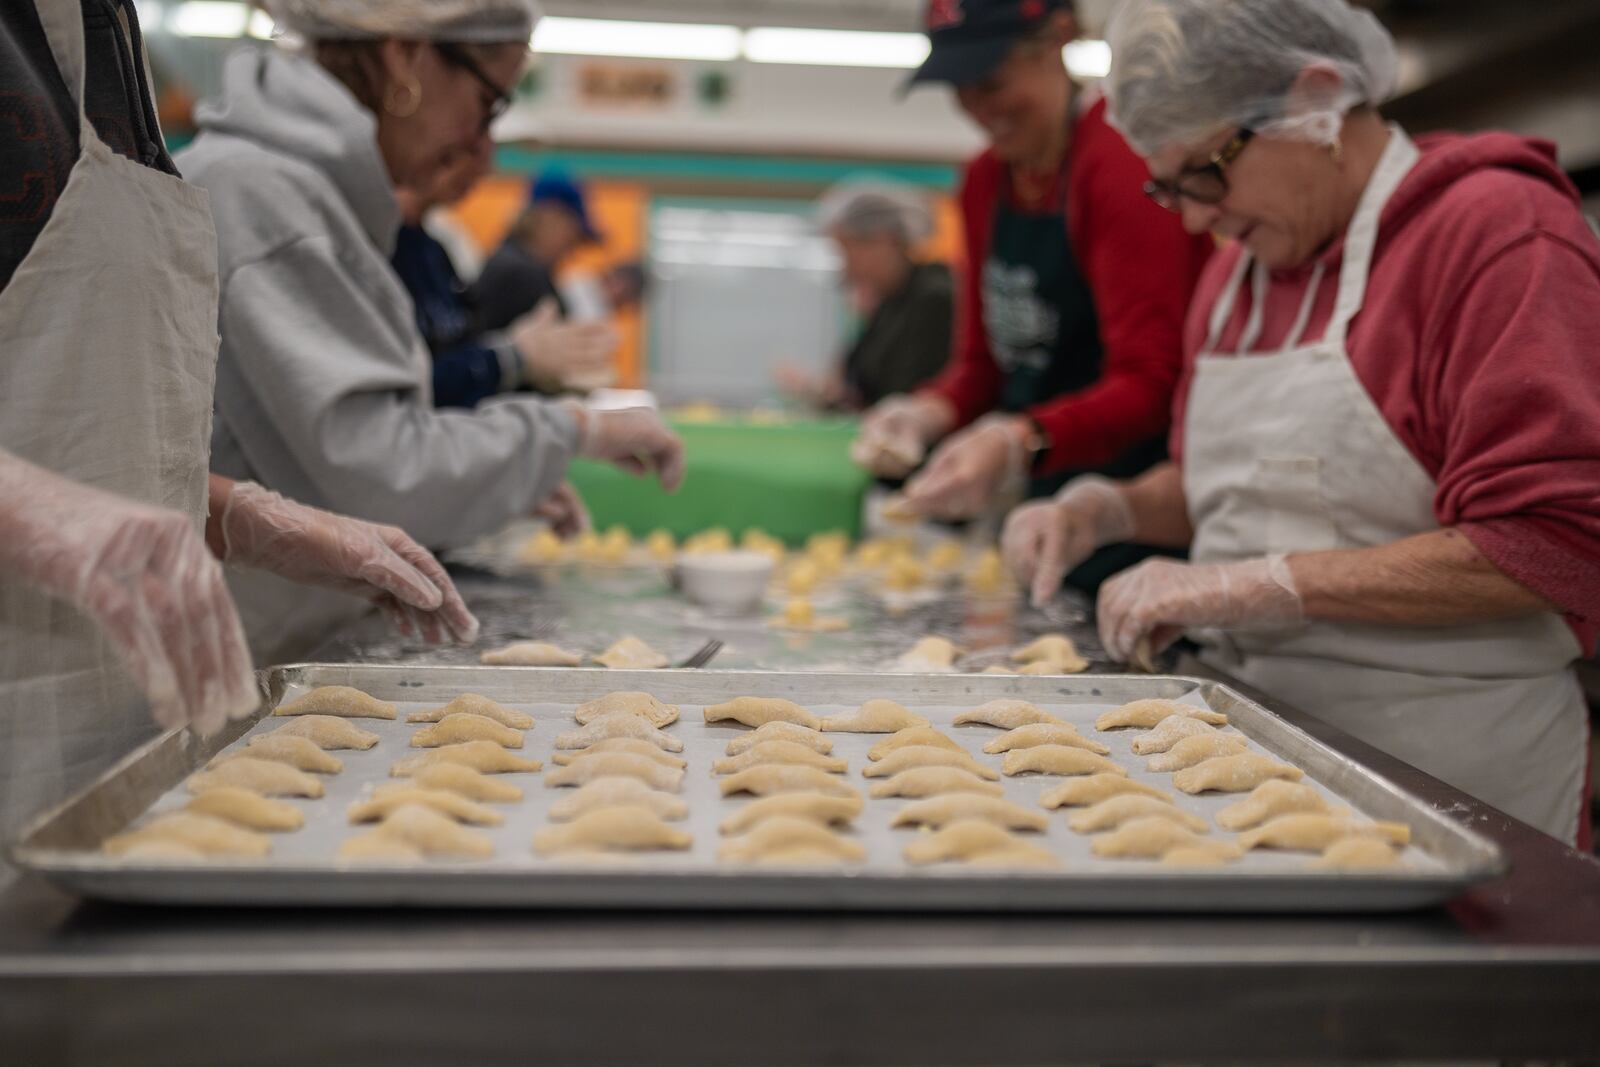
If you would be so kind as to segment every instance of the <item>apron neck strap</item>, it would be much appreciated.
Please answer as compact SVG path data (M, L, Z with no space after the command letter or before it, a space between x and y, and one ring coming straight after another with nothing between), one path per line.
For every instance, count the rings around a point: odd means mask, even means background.
M1347 234L1337 301L1324 341L1344 348L1350 326L1364 303L1383 210L1420 158L1420 151L1400 127L1391 124L1389 142L1364 192ZM1251 352L1262 332L1269 272L1247 252L1242 254L1211 312L1208 337L1201 354L1213 354L1218 350L1224 330L1232 316L1247 273L1252 275L1252 310L1238 349L1241 354ZM1305 298L1284 349L1293 349L1302 343L1326 269L1320 261L1315 268Z
M1212 309L1207 340L1201 354L1215 353L1219 348L1223 332L1236 307L1237 295L1252 264L1252 257L1241 249L1241 254L1226 283Z
M80 0L19 0L24 3L34 3L60 73L79 111L81 138L88 135L91 130L84 109L86 66L85 28Z
M1342 266L1338 299L1326 339L1344 347L1350 325L1364 304L1383 210L1420 158L1420 151L1400 127L1391 124L1389 142L1361 198L1357 211L1347 234Z
M1319 260L1313 270L1301 308L1284 346L1286 350L1294 349L1301 344L1311 316L1326 273L1326 264Z
M1258 261L1253 260L1251 275L1252 302L1249 316L1238 347L1241 352L1251 352L1259 341L1264 328L1265 309L1270 283L1269 273L1266 267Z

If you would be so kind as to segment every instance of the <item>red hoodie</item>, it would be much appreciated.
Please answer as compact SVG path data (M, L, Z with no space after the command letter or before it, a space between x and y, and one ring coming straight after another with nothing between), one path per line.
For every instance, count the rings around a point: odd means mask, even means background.
M1028 411L1052 443L1037 472L1044 476L1071 468L1096 468L1168 430L1172 395L1180 368L1184 315L1200 271L1215 246L1211 238L1185 235L1179 217L1158 207L1143 193L1149 170L1106 120L1103 99L1086 109L1076 123L1067 160L1067 228L1079 268L1092 291L1104 352L1101 379L1086 389L1041 404ZM1003 379L988 344L982 289L983 266L989 257L995 211L1002 196L1014 199L1008 168L989 150L969 165L960 195L968 262L958 303L956 344L947 370L922 393L942 397L956 409L958 429L994 409Z
M1586 651L1595 647L1600 626L1600 244L1579 211L1577 192L1557 166L1553 144L1493 133L1474 137L1442 135L1418 139L1423 157L1384 210L1365 307L1352 325L1347 345L1354 370L1394 432L1437 483L1433 509L1440 525L1459 529L1502 571L1561 607ZM1209 315L1243 250L1233 245L1215 257L1202 279L1186 326L1184 371L1176 397L1172 455L1181 462L1183 423L1196 354L1205 342ZM1281 350L1304 299L1313 264L1273 273L1258 352ZM1324 337L1335 302L1343 239L1320 256L1327 269L1304 340ZM1236 349L1252 307L1247 285L1220 340L1222 352Z

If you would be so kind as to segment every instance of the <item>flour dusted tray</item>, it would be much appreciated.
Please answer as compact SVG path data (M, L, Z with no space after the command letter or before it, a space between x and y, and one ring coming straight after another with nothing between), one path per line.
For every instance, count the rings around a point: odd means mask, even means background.
M73 800L38 822L12 852L16 863L84 896L127 902L251 906L449 906L674 909L719 908L1098 911L1390 911L1437 904L1505 870L1497 847L1223 685L1181 677L1082 676L1063 678L956 675L887 675L303 665L275 669L265 674L270 708L322 685L350 685L401 707L399 721L355 720L383 740L371 751L339 751L346 771L327 780L324 799L294 801L308 816L304 830L275 837L271 857L162 866L104 857L99 844L149 813L182 806L184 779L220 751L291 721L262 714L205 743L175 732L149 743ZM913 869L900 855L917 831L888 827L904 800L870 799L854 830L869 851L865 864L824 868L749 867L718 863L719 821L749 798L721 798L709 766L743 727L703 723L702 707L744 695L785 696L822 715L848 710L871 698L896 699L927 718L996 770L1001 758L980 752L997 729L950 726L957 713L998 697L1026 698L1104 742L1133 778L1170 790L1169 776L1149 773L1129 748L1138 731L1095 734L1094 717L1113 706L1144 697L1174 698L1223 712L1254 747L1297 766L1327 795L1369 817L1407 823L1414 836L1400 869L1369 874L1308 871L1304 854L1254 852L1234 867L1190 871L1149 862L1098 859L1067 825L1068 810L1051 813L1049 832L1028 837L1058 853L1063 866L1044 870L976 870L950 865ZM545 788L541 773L506 776L527 793L523 803L503 807L506 825L490 829L497 851L490 861L348 866L335 860L339 844L353 833L344 810L409 753L406 713L473 691L533 714L537 722L520 754L550 763L555 735L572 728L574 705L616 690L643 690L682 707L682 719L669 730L685 743L692 851L586 862L536 856L530 842L563 790ZM852 784L865 794L873 781L860 775L878 735L830 734ZM1026 776L1005 779L1006 797L1038 811L1039 796L1061 778ZM1207 817L1237 797L1178 795L1181 807Z

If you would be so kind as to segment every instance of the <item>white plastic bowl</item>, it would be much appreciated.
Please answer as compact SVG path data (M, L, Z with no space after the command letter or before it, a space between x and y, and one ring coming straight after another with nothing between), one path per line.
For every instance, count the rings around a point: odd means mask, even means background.
M730 612L747 612L759 607L775 567L774 561L766 554L746 551L732 551L719 553L681 555L676 568L683 593L690 600L703 606Z

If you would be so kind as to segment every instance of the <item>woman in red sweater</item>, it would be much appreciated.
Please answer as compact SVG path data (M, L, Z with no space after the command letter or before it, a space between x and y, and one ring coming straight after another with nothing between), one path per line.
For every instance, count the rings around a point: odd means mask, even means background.
M1131 477L1161 460L1179 368L1184 311L1212 244L1207 236L1188 237L1177 220L1142 197L1146 168L1105 120L1103 103L1088 104L1077 94L1064 66L1063 49L1078 33L1068 0L931 0L926 19L933 51L913 83L950 82L962 108L988 137L991 146L969 166L961 193L969 264L959 301L954 354L945 374L917 395L890 397L865 416L856 459L882 477L903 477L920 463L931 446L944 441L906 489L910 507L932 518L973 518L1031 482L1031 495L1041 495L1073 475L1093 471ZM1089 586L1137 558L1126 548L1075 577Z
M1172 463L1130 483L1077 492L1071 502L1019 510L1007 525L1007 552L1024 577L1068 565L1100 541L1116 539L1191 548L1193 564L1154 560L1108 582L1100 597L1099 625L1110 654L1123 659L1189 632L1206 661L1569 843L1583 835L1588 715L1572 666L1600 634L1600 384L1593 340L1600 335L1600 249L1550 145L1501 133L1411 139L1376 111L1396 86L1397 49L1373 16L1340 0L1126 0L1111 28L1118 63L1109 84L1117 124L1151 163L1150 195L1180 213L1190 229L1231 239L1204 275L1188 325Z

